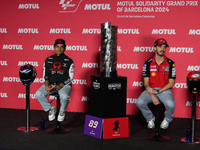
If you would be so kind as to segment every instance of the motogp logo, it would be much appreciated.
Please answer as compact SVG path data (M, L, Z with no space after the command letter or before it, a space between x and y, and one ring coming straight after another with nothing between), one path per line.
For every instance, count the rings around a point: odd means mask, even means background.
M60 3L58 4L60 4L62 9L64 10L58 12L62 13L72 13L77 11L75 10L77 10L79 6L82 1L83 0L60 0Z

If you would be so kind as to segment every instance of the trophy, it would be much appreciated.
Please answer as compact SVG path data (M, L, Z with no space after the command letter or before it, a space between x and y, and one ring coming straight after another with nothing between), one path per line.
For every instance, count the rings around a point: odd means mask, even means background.
M116 26L111 26L111 22L101 23L101 47L100 64L100 76L107 77L116 77L117 75L116 67L117 63L117 31L118 27Z

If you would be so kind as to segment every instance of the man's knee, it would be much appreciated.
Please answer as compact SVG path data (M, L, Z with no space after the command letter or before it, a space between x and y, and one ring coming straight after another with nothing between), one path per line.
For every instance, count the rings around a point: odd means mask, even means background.
M136 104L138 108L139 108L144 105L144 104L142 100L138 98L136 101Z
M41 95L42 94L38 89L35 94L35 97L38 99Z
M69 100L70 99L70 95L66 94L60 94L60 99L63 100Z

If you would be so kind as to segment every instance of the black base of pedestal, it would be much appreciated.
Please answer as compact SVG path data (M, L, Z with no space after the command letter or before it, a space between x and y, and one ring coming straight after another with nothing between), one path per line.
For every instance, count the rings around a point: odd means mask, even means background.
M111 118L126 117L126 98L127 82L127 78L118 76L119 77L110 77L110 78L99 76L91 76L91 82L90 101L90 115L95 116L101 118Z
M155 141L162 141L160 142L164 141L167 141L171 139L169 137L158 134L153 134L155 135L147 136L145 138L146 140Z
M69 129L65 129L61 127L57 127L55 128L46 130L46 132L53 134L63 134L68 133L71 131Z

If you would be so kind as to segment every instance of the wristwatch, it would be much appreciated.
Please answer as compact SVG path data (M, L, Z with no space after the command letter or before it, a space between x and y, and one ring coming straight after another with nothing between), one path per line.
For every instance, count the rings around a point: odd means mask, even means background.
M160 89L155 90L158 92L157 94L159 94L159 90Z

